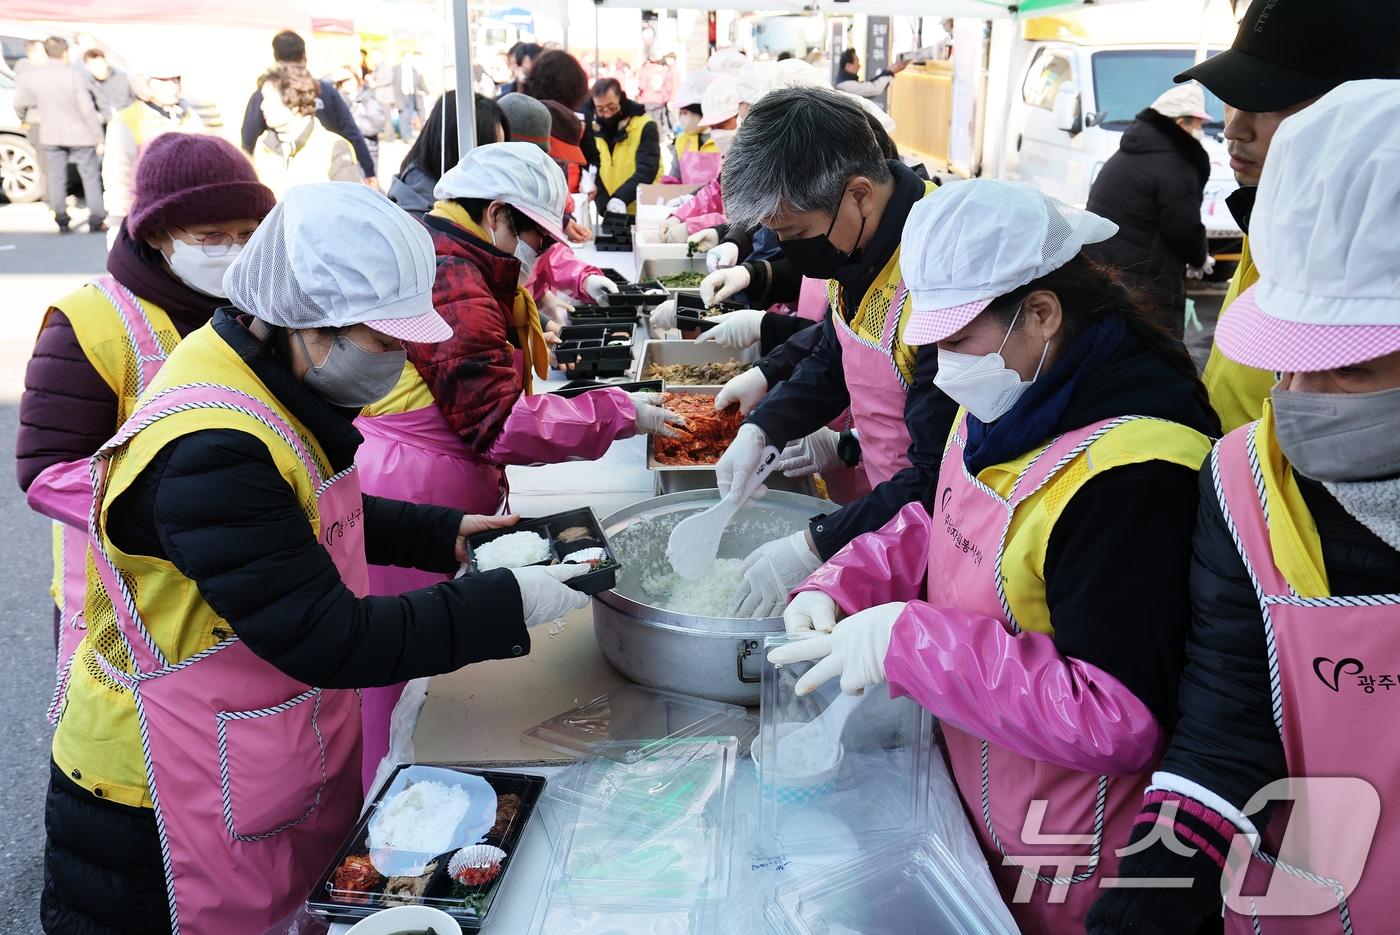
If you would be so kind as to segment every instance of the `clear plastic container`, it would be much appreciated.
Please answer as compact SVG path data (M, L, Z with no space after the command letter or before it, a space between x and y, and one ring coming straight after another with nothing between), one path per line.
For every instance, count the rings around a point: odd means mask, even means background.
M977 894L970 892L958 864L938 839L926 834L909 836L837 868L827 869L778 884L768 902L765 913L771 932L781 935L908 935L919 931L945 935L1015 935L1016 928L1009 927L1004 907L986 905Z
M524 742L574 757L594 756L618 749L617 745L668 739L735 736L742 752L757 734L759 723L742 707L636 685L626 685L544 721L521 734Z
M759 821L757 845L761 854L778 858L792 858L816 852L827 858L858 855L927 828L927 785L933 746L931 714L909 698L891 699L883 687L868 692L847 722L832 755L805 742L793 743L801 727L817 719L840 693L835 679L808 696L798 697L794 685L812 664L803 662L778 667L766 661L767 651L789 640L777 635L766 640L761 692L760 736L750 750L759 770Z

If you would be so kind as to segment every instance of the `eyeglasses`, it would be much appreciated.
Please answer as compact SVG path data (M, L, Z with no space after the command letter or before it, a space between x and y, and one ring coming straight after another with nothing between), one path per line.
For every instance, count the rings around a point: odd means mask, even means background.
M235 244L241 247L246 246L252 235L252 231L236 236L223 232L200 234L185 229L177 228L192 237L199 245L204 254L212 258L219 258L227 255Z

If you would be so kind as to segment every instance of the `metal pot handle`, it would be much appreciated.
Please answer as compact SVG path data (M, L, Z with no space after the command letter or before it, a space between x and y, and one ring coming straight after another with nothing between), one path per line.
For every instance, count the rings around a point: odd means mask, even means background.
M745 674L744 660L754 655L760 648L760 642L756 640L745 640L740 643L740 649L736 657L736 663L737 677L741 683L752 684L761 682L761 675L749 676Z

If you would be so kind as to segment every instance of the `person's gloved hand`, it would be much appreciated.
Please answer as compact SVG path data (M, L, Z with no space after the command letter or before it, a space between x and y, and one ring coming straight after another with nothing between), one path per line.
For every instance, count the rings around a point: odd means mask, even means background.
M744 618L761 618L775 615L781 610L790 591L820 567L821 560L808 543L807 532L803 530L786 537L766 543L753 551L741 565L742 579L734 595L730 616Z
M597 167L591 167L581 176L579 187L579 192L584 195L591 197L596 190Z
M538 308L549 320L563 324L568 324L570 315L574 310L574 305L567 299L551 290L546 290L538 304Z
M695 193L675 197L669 200L665 204L666 208L676 209L684 206L695 200Z
M1215 266L1215 261L1214 257L1208 254L1203 264L1199 267L1188 265L1186 268L1186 278L1196 280L1201 280L1212 274Z
M673 244L687 243L689 236L688 230L684 221L675 217L668 217L661 222L660 233L662 242Z
M689 236L687 240L687 248L692 255L705 252L719 245L719 231L714 228L705 228Z
M738 404L741 415L748 415L765 397L769 387L767 378L757 366L728 380L716 396L716 408L722 410L733 404Z
M745 267L739 266L733 268L717 270L708 274L701 283L701 297L706 307L712 306L748 288L751 282L751 275Z
M752 309L743 309L713 317L709 320L717 323L698 337L697 342L713 342L730 349L742 349L758 344L761 337L761 327L765 312Z
M731 491L731 486L738 484L738 495L741 505L765 493L766 489L763 485L754 483L754 478L760 466L767 443L765 433L755 425L745 423L740 428L734 440L716 464L716 481L721 498L727 497Z
M596 304L600 304L604 301L604 297L609 294L616 294L619 290L617 284L607 277L599 274L593 274L585 277L583 284L583 290Z
M663 396L658 393L635 392L627 394L637 412L636 425L637 431L642 434L656 434L665 437L676 437L679 433L672 426L686 426L684 417L661 406Z
M739 254L739 247L735 244L726 242L708 250L706 254L707 269L712 272L719 269L731 268L738 262Z
M788 636L794 638L811 636L821 633L830 633L844 613L830 596L820 591L805 591L796 595L788 605L783 614L785 629Z
M906 607L905 602L892 602L861 611L840 622L831 633L800 640L776 648L768 653L768 661L777 665L806 661L817 662L797 681L796 692L799 696L808 694L830 679L839 675L842 692L859 695L864 689L885 682L885 658L891 640L893 627Z
M589 601L588 595L568 587L564 582L588 572L592 569L585 563L546 566L532 566L510 569L516 580L521 596L524 619L527 627L534 627L553 622L571 611L584 609Z
M606 213L613 214L623 214L627 213L627 204L620 199L614 197L609 199L606 206Z
M659 304L651 311L648 323L652 336L656 338L664 338L666 331L676 328L678 321L676 300L670 299Z
M809 435L792 443L785 448L775 469L790 477L799 477L833 471L845 465L838 453L839 433L826 426Z
M520 516L512 514L487 516L467 514L463 516L455 542L455 558L460 563L466 563L469 557L467 543L468 537L484 532L514 526L519 520Z

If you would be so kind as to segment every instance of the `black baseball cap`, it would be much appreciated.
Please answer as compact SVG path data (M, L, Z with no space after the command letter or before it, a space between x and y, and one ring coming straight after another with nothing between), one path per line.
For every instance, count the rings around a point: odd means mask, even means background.
M1345 81L1372 78L1400 78L1400 0L1329 0L1324 5L1311 0L1253 0L1242 20L1232 47L1175 76L1177 82L1195 79L1234 109L1259 113L1283 110L1324 94Z

